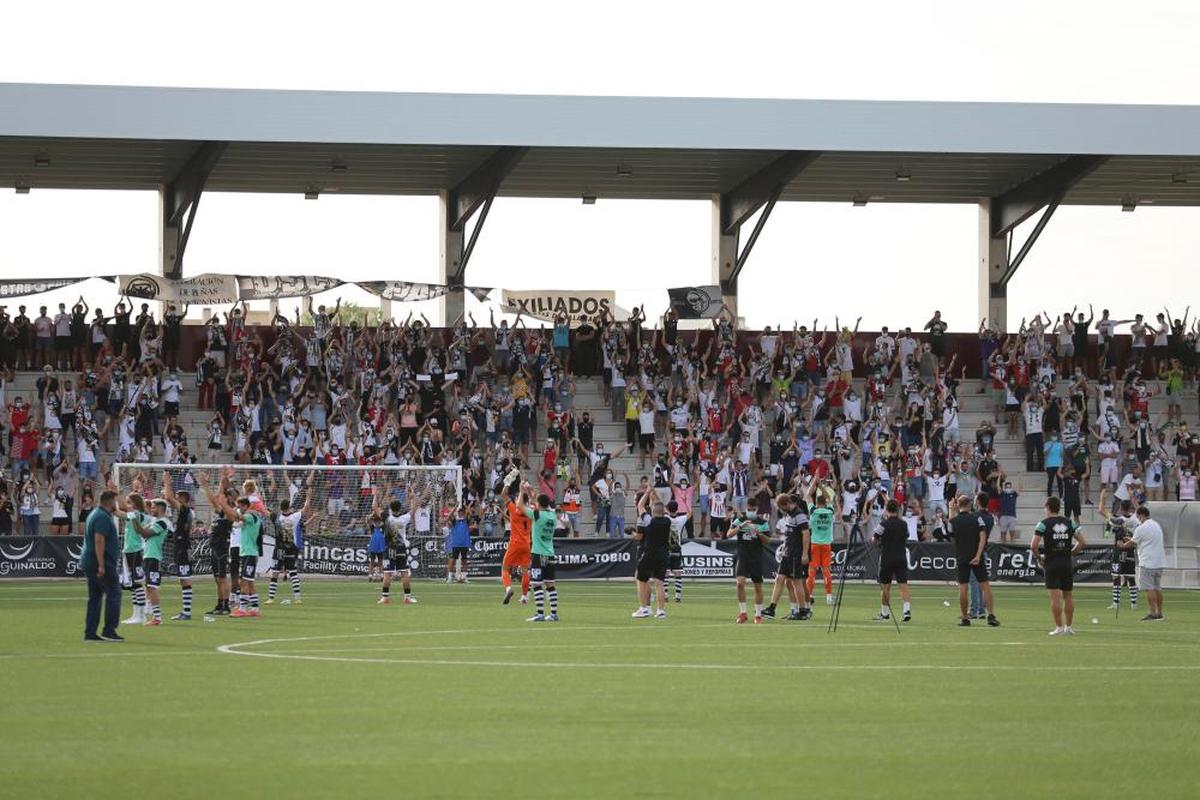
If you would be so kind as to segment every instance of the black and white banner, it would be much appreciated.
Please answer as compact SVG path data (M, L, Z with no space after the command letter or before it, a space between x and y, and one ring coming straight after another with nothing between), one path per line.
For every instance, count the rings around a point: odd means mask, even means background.
M368 292L388 300L402 302L414 302L431 300L439 298L449 293L450 287L446 285L400 281L368 281L356 283L359 287Z
M40 294L71 286L89 279L91 276L80 278L34 279L0 279L0 299L13 298Z
M54 536L50 537L0 537L0 579L15 578L43 578L83 576L78 561L82 553L82 536Z
M277 299L309 296L337 288L345 283L339 279L312 275L290 276L244 276L238 275L236 279L241 300Z
M671 307L676 313L680 319L694 319L715 318L721 312L723 300L720 286L699 286L671 288L667 290Z
M154 300L184 305L228 305L238 302L238 280L234 275L208 273L185 279L174 279L148 273L119 276L119 291L125 296L146 300Z

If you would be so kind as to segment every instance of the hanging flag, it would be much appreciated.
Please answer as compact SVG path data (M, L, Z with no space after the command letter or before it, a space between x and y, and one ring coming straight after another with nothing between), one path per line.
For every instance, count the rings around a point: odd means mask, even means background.
M242 300L276 299L309 296L336 288L344 284L341 279L310 275L286 276L242 276L237 276L238 291Z
M466 291L471 293L479 302L486 302L494 288L476 287L465 287Z
M88 280L90 276L81 278L37 279L6 279L0 280L0 299L20 297L39 294L70 286Z
M723 301L720 286L700 286L669 288L668 293L671 306L680 319L692 319L715 318L721 312Z
M119 276L119 291L125 296L146 300L154 300L179 304L202 305L226 305L238 302L238 282L234 275L206 274L186 279L174 279L147 273Z
M359 287L384 299L402 302L410 302L425 301L439 298L445 295L450 291L450 287L445 285L399 281L369 281L367 282L356 282Z

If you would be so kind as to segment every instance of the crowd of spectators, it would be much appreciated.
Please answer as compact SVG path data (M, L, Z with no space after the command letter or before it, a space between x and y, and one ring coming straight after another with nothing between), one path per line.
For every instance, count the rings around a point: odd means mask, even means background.
M995 452L998 438L1024 438L1028 472L1045 472L1048 492L1063 495L1068 515L1078 518L1094 489L1107 488L1115 500L1170 496L1194 500L1200 442L1183 420L1182 395L1198 364L1200 325L1161 312L1154 323L1072 312L1023 320L1017 334L1003 334L980 323L977 352L950 351L947 324L937 312L921 327L867 337L835 318L832 330L798 325L740 332L727 308L703 330L683 331L672 311L651 323L641 308L621 322L606 316L534 326L521 316L480 327L470 315L439 331L422 318L368 325L368 317L308 302L309 325L277 315L270 326L248 326L243 305L205 323L203 356L184 364L181 331L187 308L167 307L162 320L124 299L108 316L80 301L30 320L23 305L14 318L0 305L0 355L7 469L0 491L0 533L69 533L90 511L114 461L125 463L357 464L462 466L467 519L475 536L504 535L503 488L521 476L556 501L562 534L624 536L634 502L647 491L692 511L687 536L723 535L731 515L751 508L770 515L774 495L818 493L835 502L846 531L861 522L868 533L880 523L887 499L900 501L912 539L946 538L949 501L986 492L1005 536L1016 536L1016 499L1024 479L1006 474ZM970 361L978 365L979 392L992 392L994 417L962 433L959 391ZM29 397L11 390L16 370L39 372ZM576 403L582 382L592 382L601 400L588 408ZM1148 402L1157 392L1168 396L1168 412L1156 420ZM1114 334L1128 324L1132 347L1118 354ZM624 436L605 442L596 425Z

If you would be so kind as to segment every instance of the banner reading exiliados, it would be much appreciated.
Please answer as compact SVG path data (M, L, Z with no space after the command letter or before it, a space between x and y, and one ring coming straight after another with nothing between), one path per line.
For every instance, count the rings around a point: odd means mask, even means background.
M618 316L615 305L615 294L612 290L534 291L505 289L502 293L504 311L552 322L561 315L565 315L573 325L586 318L592 322L602 315Z

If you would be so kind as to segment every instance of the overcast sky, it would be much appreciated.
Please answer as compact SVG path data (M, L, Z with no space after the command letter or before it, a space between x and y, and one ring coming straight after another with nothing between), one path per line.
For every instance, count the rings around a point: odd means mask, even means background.
M995 5L955 2L770 3L610 2L602 4L510 3L208 2L200 5L122 2L118 14L110 4L51 1L5 8L5 41L0 50L0 81L295 89L1200 104L1195 43L1200 39L1200 4L1185 2L1005 2L1001 13ZM977 210L974 206L779 204L741 278L740 312L750 326L863 316L863 328L923 323L936 306L956 330L976 327ZM468 284L525 288L617 287L621 306L644 302L652 316L665 307L665 287L709 282L709 204L700 202L550 201L497 199L467 271ZM367 279L437 280L437 199L324 196L314 203L300 197L209 193L199 209L184 273L231 271L250 274L323 273ZM1010 327L1024 315L1094 302L1122 317L1154 312L1166 301L1180 314L1200 283L1194 265L1200 209L1061 208L1010 286ZM0 274L58 276L157 270L156 198L152 193L34 191L24 196L0 190ZM111 305L112 291L95 281L84 285L89 299ZM46 297L48 302L73 301L78 292ZM365 303L373 300L356 289L345 296Z

